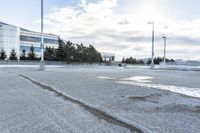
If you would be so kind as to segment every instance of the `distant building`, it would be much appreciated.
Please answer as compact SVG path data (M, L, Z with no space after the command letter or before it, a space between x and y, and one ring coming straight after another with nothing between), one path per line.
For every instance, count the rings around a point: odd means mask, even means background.
M25 49L27 53L30 51L30 48L32 44L35 48L35 52L38 57L40 57L41 45L41 33L28 30L15 26L8 24L0 22L0 49L4 49L6 52L7 58L9 59L10 54L13 48L15 50L17 54L17 58L19 59L23 49ZM49 46L47 47L52 47L57 48L58 46L58 40L59 36L58 35L50 34L44 34L44 47Z
M110 62L115 61L115 54L109 53L101 53L102 58L104 62Z

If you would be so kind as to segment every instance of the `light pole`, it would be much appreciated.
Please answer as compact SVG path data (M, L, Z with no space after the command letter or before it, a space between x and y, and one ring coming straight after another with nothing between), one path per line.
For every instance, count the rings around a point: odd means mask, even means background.
M154 67L154 20L153 22L149 22L148 24L152 24L152 61L150 67L152 69L154 69L155 65Z
M44 17L43 13L44 15L43 3L44 5L43 0L41 0L41 59L40 63L39 70L45 70L44 54L44 32L43 34L44 30L43 31L44 27L44 23L43 25L44 20L43 22L44 18Z
M166 64L166 41L167 37L165 36L161 37L164 39L164 64Z

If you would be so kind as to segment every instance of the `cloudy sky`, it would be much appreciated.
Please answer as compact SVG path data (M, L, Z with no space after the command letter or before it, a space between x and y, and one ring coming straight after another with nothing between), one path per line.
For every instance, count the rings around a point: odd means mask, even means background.
M45 32L57 34L66 40L71 40L78 43L82 42L85 44L93 44L99 51L115 53L118 59L125 57L132 56L138 58L146 58L151 57L151 35L152 25L147 24L148 22L153 21L155 22L155 56L163 56L163 41L162 36L167 36L167 56L171 58L196 59L200 59L200 7L199 9L200 1L198 0L45 0ZM40 25L40 0L1 0L0 9L0 21L37 31L39 31Z

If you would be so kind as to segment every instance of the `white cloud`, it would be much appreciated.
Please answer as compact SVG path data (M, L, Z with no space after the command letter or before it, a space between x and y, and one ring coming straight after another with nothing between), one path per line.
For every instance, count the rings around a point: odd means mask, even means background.
M82 0L80 4L75 7L68 6L51 10L49 14L45 16L46 32L57 33L67 40L71 40L77 42L82 42L88 44L94 44L99 51L110 52L116 53L120 57L126 56L145 57L151 57L151 26L146 24L146 20L151 19L147 16L141 16L130 13L122 14L117 13L119 6L117 3L117 0L101 0L96 3L92 3ZM154 18L155 22L156 46L156 56L162 56L163 42L161 36L165 35L169 37L168 44L168 56L173 57L188 58L186 57L200 58L200 54L198 54L200 50L200 36L199 32L200 26L200 18L192 21L187 21L179 20L174 17L165 17L160 15Z

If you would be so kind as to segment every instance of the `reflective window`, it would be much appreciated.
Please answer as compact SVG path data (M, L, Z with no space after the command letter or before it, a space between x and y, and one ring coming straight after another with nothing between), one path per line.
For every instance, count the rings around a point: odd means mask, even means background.
M29 51L30 53L30 47L32 46L20 46L20 51L21 53L24 48L28 54ZM41 51L40 47L33 47L35 48L34 51L37 52L41 52Z
M53 44L58 44L58 40L50 39L44 38L44 43Z
M21 41L33 42L40 43L41 42L41 38L39 37L34 37L21 35L20 38ZM44 38L44 43L53 44L57 44L58 42L58 40L52 39Z

